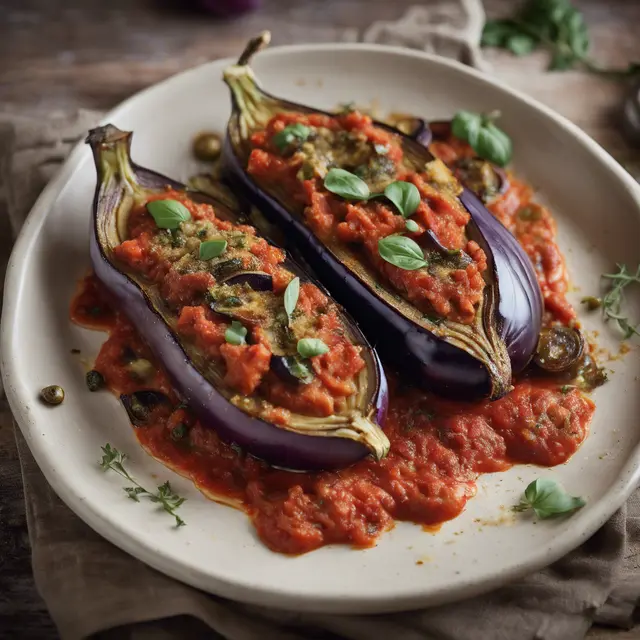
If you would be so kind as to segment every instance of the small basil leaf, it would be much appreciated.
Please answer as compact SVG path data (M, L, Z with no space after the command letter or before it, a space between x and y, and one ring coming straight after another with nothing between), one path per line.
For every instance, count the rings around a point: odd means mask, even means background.
M407 220L405 224L406 230L412 233L418 232L419 228L418 224L413 220Z
M391 235L379 240L378 245L378 250L380 255L384 260L397 267L407 270L416 270L428 266L421 248L415 241L405 236L395 235Z
M305 358L309 358L327 353L330 349L322 340L314 338L303 338L298 341L297 346L297 350L300 355Z
M367 200L371 194L367 183L354 174L342 169L333 168L326 175L324 181L324 186L327 190L348 200Z
M482 124L482 116L477 113L465 111L458 111L452 120L451 129L453 135L459 139L467 141L473 146L473 141L477 140L477 134Z
M501 167L503 167L509 163L512 155L512 146L510 138L502 131L492 123L489 123L479 130L476 144L472 145L480 156Z
M228 242L224 239L212 239L201 243L199 247L199 260L209 260L220 256L226 250Z
M289 356L287 359L287 366L290 373L304 384L308 384L313 381L314 375L310 368L297 356Z
M416 211L421 201L420 193L416 186L412 183L401 181L396 181L388 185L384 190L384 194L396 207L403 217L408 218Z
M536 39L524 33L517 33L508 37L505 43L506 48L516 55L519 56L523 56L531 52L535 47L537 43Z
M517 511L523 511L532 509L539 518L546 519L572 513L586 504L585 500L580 497L573 497L568 495L557 483L552 480L546 479L537 479L528 485L521 500L520 504L513 508Z
M290 282L286 288L284 294L284 304L285 310L290 321L297 304L299 296L300 286L300 281L299 277L295 277Z
M188 221L192 218L188 208L180 202L175 200L167 199L165 200L155 200L147 203L146 207L148 211L154 219L158 227L164 229L178 229L181 222Z
M226 342L235 345L241 345L246 344L246 340L247 330L239 321L233 320L231 326L226 329L225 334L225 338Z
M284 151L288 146L296 140L302 142L308 138L312 130L307 126L300 123L295 123L285 127L283 130L275 134L272 138L272 142L280 151Z

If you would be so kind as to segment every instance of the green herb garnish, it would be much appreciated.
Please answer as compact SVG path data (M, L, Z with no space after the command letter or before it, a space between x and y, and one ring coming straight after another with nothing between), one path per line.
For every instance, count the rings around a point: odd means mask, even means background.
M393 203L404 218L408 218L415 213L421 201L420 193L418 189L413 183L401 181L391 182L385 189L384 192L385 197Z
M386 261L395 266L405 270L416 270L428 266L421 248L415 241L405 236L397 235L391 235L379 240L378 245L378 250L381 257Z
M298 123L293 123L295 124L288 125L281 131L275 134L272 138L272 143L282 152L291 144L295 142L304 142L309 136L312 130L308 126Z
M300 281L299 277L295 277L290 281L285 290L284 295L284 306L289 322L291 322L292 316L298 301L300 289Z
M156 493L151 493L134 480L124 467L123 464L127 457L126 454L122 453L108 443L101 447L103 453L102 460L98 462L104 471L110 470L114 471L132 483L133 487L124 487L123 489L129 498L137 502L141 496L148 498L151 502L158 503L164 510L175 518L176 527L180 527L186 524L174 511L185 502L185 498L180 497L174 493L168 481L157 487Z
M569 0L529 0L512 18L486 21L482 36L482 45L506 49L519 56L527 54L538 48L544 48L551 54L549 69L557 71L580 68L590 72L617 78L629 77L640 73L640 62L633 62L623 69L603 69L588 56L589 44L589 33L582 14Z
M290 373L304 384L308 384L313 381L314 375L311 369L297 356L289 356L287 359L287 366Z
M505 166L510 161L512 154L512 144L510 138L493 123L500 116L499 112L493 112L486 115L468 111L458 111L452 120L451 131L454 136L469 143L479 157L486 159L501 167Z
M231 324L225 331L225 338L226 342L235 345L242 345L247 343L245 339L248 331L239 321L233 320Z
M178 229L180 223L191 220L191 215L187 207L180 202L175 200L168 199L166 200L155 200L147 203L146 207L149 213L151 214L159 228L173 230L171 229Z
M580 497L570 497L555 481L547 479L537 479L528 485L519 504L513 507L513 511L520 512L532 509L539 518L546 519L572 513L584 506L586 504L585 500Z
M621 308L624 301L624 289L629 285L633 283L640 284L640 263L638 266L635 273L629 272L625 264L617 264L618 272L610 274L603 274L602 277L611 281L610 290L602 297L602 308L605 321L614 319L623 333L623 339L627 339L635 335L640 336L639 324L632 324L629 319L621 314Z
M321 340L316 338L304 338L297 341L297 352L304 358L309 358L327 353L329 351L329 347Z
M219 256L224 253L228 245L227 240L221 238L219 239L214 239L201 242L199 248L199 260L210 260Z
M585 305L588 311L592 311L602 307L602 301L600 298L592 296L586 296L581 299L581 304Z
M334 168L329 170L324 180L324 186L327 190L348 200L365 200L369 199L371 195L367 183L354 174L343 169Z
M406 230L412 233L418 232L419 228L419 227L417 223L413 220L407 220L405 224L405 226Z
M182 440L188 433L188 429L187 425L183 423L180 423L174 427L171 431L171 436L172 440L177 441Z

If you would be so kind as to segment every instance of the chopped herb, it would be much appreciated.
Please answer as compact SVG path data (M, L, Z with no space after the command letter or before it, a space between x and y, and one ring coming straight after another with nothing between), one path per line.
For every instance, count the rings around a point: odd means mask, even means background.
M295 277L290 281L285 290L284 295L284 306L289 323L290 323L299 298L300 286L300 281L299 277Z
M187 425L183 423L180 423L174 427L171 431L171 437L174 441L178 441L183 439L188 433L188 429Z
M616 321L623 334L623 339L627 339L635 335L640 336L639 324L632 324L630 320L621 314L621 308L624 301L624 289L629 285L635 283L640 285L640 263L634 273L630 272L625 264L617 264L617 273L607 274L603 274L603 278L611 281L610 289L602 299L602 308L605 321L612 319Z
M580 497L570 497L555 481L547 479L537 479L528 485L519 504L513 507L514 511L520 512L532 509L539 518L546 519L572 513L584 506L586 504L585 500Z
M395 235L392 235L382 238L378 242L378 250L381 257L386 261L395 266L405 270L416 270L428 266L428 262L425 260L423 252L420 246L415 241L405 236Z
M304 384L308 384L313 381L314 375L311 369L297 356L290 356L286 358L288 371L295 377L299 379Z
M540 47L548 50L551 55L548 69L559 71L580 68L590 72L615 78L623 78L640 74L640 62L632 62L624 69L604 69L594 62L587 54L590 46L588 30L581 12L568 0L529 0L511 18L486 21L482 36L482 45L506 49L519 56L527 54Z
M206 228L203 228L198 231L196 235L197 235L198 238L202 239L206 238L208 231Z
M180 527L186 524L175 512L186 500L174 493L168 481L157 487L156 493L151 493L144 488L135 480L131 476L123 466L127 456L116 449L108 443L101 447L103 455L99 463L101 467L104 471L110 470L114 471L126 479L134 485L133 487L127 487L123 488L128 497L138 503L140 496L148 498L151 501L159 504L164 510L175 518L176 527Z
M452 121L451 129L454 136L469 143L479 157L483 158L503 167L510 161L512 153L512 144L510 138L493 123L500 117L499 111L487 114L483 114L467 111L458 111Z
M419 227L417 223L413 220L407 220L405 224L405 226L406 230L412 233L418 232L419 231Z
M185 240L181 233L180 233L179 229L170 229L171 240L171 244L172 248L179 248L185 245Z
M437 325L441 324L444 320L442 317L437 316L429 314L423 314L423 318Z
M568 394L572 389L577 388L573 385L562 385L560 389L561 393L564 395Z
M105 380L102 374L96 370L90 370L86 375L86 382L88 389L92 392L98 391L105 386Z
M65 397L65 393L62 387L58 385L51 385L46 387L41 390L40 395L43 401L48 404L53 405L58 405L62 403Z
M341 114L347 114L355 111L356 107L355 102L351 101L346 103L341 103L339 106L338 113Z
M220 256L226 250L228 242L222 238L201 242L199 248L199 259L206 261Z
M175 200L168 199L166 200L155 200L147 203L146 207L148 211L153 217L158 227L164 229L178 229L181 222L189 221L191 218L191 214L185 205Z
M297 343L297 352L304 358L309 358L327 353L330 349L322 340L314 338L302 338Z
M308 138L311 133L311 128L300 123L293 123L295 124L288 125L281 131L275 134L272 138L272 143L282 152L290 145L295 142L303 142Z
M225 332L225 338L226 342L235 345L241 345L246 344L246 340L247 330L239 321L233 320L230 327L227 328Z

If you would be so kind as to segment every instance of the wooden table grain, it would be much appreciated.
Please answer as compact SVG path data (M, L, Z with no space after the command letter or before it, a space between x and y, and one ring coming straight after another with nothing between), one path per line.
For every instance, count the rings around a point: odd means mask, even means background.
M215 58L237 54L248 37L266 28L272 31L275 44L296 42L355 41L374 20L396 20L410 5L420 4L420 0L265 0L260 11L234 19L216 19L182 7L188 2L139 0L0 0L0 111L42 117L79 108L108 109L135 92L184 69ZM517 59L503 52L487 51L495 75L508 84L535 97L577 123L633 172L640 168L640 153L626 144L620 129L621 105L627 87L624 82L616 82L578 72L546 73L544 53ZM46 640L57 635L33 584L17 456L10 428L0 428L0 460L6 480L0 487L0 638ZM640 0L581 0L578 4L590 26L593 53L603 65L624 66L631 59L640 60ZM592 640L640 638L640 631L618 631L595 628L588 634ZM489 17L508 14L516 3L509 0L484 0Z

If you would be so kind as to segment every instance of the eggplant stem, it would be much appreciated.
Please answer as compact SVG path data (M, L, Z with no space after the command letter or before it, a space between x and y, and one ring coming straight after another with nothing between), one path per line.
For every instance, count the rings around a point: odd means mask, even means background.
M248 64L256 53L268 46L271 40L271 34L267 29L255 37L250 40L245 47L237 62L237 66L244 66Z

